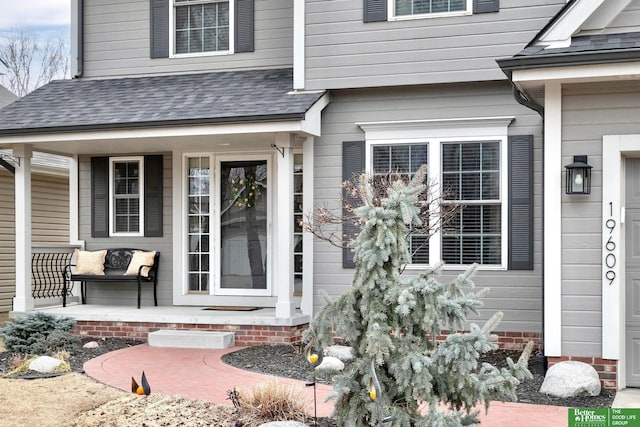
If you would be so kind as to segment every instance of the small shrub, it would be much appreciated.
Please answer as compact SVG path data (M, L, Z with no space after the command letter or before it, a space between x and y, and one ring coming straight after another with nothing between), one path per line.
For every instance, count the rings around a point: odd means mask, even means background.
M17 353L11 356L9 360L9 366L10 372L26 371L29 364L33 359L28 356L24 354Z
M58 318L49 314L38 312L15 320L0 329L0 337L3 341L7 351L16 353L35 354L42 354L47 352L48 348L47 339L53 331L63 331L68 332L75 324L75 320L70 318Z
M60 360L64 362L69 362L71 355L68 351L64 350L59 350L51 357L53 357Z
M282 421L291 420L305 422L308 418L307 411L310 401L302 395L302 389L298 386L279 383L274 377L265 382L258 384L247 391L241 391L239 398L239 412L244 422L253 425L257 425L272 421Z
M54 353L60 351L74 352L72 351L81 344L81 337L64 330L55 329L45 338L45 351L48 353Z

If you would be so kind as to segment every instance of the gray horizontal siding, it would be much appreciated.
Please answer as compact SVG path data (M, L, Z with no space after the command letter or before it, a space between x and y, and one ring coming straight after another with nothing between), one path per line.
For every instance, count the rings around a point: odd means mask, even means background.
M575 197L564 195L563 189L562 204L562 355L601 356L601 320L602 316L601 285L601 256L602 151L602 136L608 134L640 134L640 123L637 119L640 114L640 82L628 82L621 83L564 85L562 108L562 164L554 166L564 171L563 165L571 163L573 155L588 155L588 163L593 166L592 193L587 196Z
M509 129L510 134L534 134L534 201L536 215L534 219L534 271L480 271L476 277L476 285L490 288L478 321L488 318L497 311L504 311L505 317L498 329L504 331L541 332L542 305L541 292L541 159L541 121L538 114L514 102L510 86L507 82L488 82L459 85L434 85L426 87L399 87L391 91L384 89L359 89L332 91L332 102L323 113L322 137L316 139L314 167L315 179L314 189L315 205L338 209L342 176L341 146L343 141L364 140L364 133L354 124L359 122L501 116L515 115L516 119ZM351 288L353 270L343 269L341 251L325 242L316 240L314 246L314 311L318 311L325 302L318 292L321 288L334 298ZM454 273L445 273L444 278L451 278Z
M128 247L149 250L161 251L158 286L158 305L172 305L173 300L172 275L173 250L172 231L172 186L171 155L165 152L163 160L163 237L125 237L91 238L91 192L90 157L81 157L78 162L79 170L79 239L86 241L86 250L97 250L107 248ZM137 292L135 283L93 283L87 286L88 303L135 306ZM142 298L142 305L153 305L153 295L151 286L143 287ZM124 155L128 156L136 154L129 153Z
M330 9L324 0L306 0L305 37L306 89L346 88L505 79L495 62L496 58L509 57L521 50L563 5L564 1L521 0L502 2L500 12L464 16L420 19L389 22L363 23L362 1L346 0L332 1Z
M185 58L149 58L150 46L149 0L85 0L84 67L84 77L111 77L141 75L180 73L259 68L280 68L292 66L293 4L293 0L255 0L255 51L230 55L216 55Z
M586 34L615 34L640 31L640 0L633 0L612 22L607 25L607 28L580 33L579 35Z

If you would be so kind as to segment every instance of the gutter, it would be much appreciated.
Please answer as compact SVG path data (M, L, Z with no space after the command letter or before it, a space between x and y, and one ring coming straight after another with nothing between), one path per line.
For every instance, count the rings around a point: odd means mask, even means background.
M634 62L639 60L640 56L640 48L632 49L619 49L606 51L588 52L583 51L550 53L544 54L525 56L524 55L508 58L496 60L502 71L510 77L512 70L535 68L546 68L566 66L592 65L616 62Z
M542 354L538 353L535 358L535 369L539 370L544 374L547 368L546 356L544 354L545 309L545 290L544 271L545 267L544 258L544 232L541 232L541 253L543 262L541 264L541 275L542 323L541 337L542 345ZM544 107L528 99L516 86L510 79L513 89L513 95L515 100L520 104L538 113L542 119L542 150L544 154L545 143L544 136L545 122ZM542 174L543 178L541 188L541 230L544 230L544 219L545 215L544 196L545 191L544 182L544 175L545 165L543 160L542 165Z

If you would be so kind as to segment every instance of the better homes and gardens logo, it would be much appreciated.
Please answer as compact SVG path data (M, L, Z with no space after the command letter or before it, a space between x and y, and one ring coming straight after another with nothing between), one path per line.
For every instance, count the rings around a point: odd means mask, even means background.
M608 413L608 408L571 408L569 411L569 427L608 427L609 414Z
M568 412L568 427L610 427L615 426L640 427L640 409L634 408L570 408Z

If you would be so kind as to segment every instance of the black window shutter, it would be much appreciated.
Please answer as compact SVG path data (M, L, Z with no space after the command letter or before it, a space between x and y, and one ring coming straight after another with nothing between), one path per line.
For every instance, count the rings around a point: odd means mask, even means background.
M499 0L474 0L473 5L473 13L480 13L499 12Z
M169 55L169 33L170 29L169 16L169 0L150 0L150 28L151 32L150 37L150 58L167 58Z
M234 52L238 53L254 51L254 0L235 0L235 45Z
M508 270L533 270L533 135L520 135L518 136L509 136L509 147L508 151L509 167L508 173L509 183L509 206L508 235L509 245Z
M91 160L91 198L92 202L91 209L91 231L92 237L109 237L109 162L108 157L93 157Z
M342 176L343 182L350 180L355 176L364 173L365 153L365 141L344 141L342 151ZM343 222L342 229L343 239L343 243L347 243L354 238L358 231L358 227L354 224L350 222ZM343 250L343 268L354 268L354 253L349 247ZM358 206L360 202L351 198L343 189L343 199L353 206ZM349 216L353 214L349 212L343 207L343 216Z
M162 237L163 233L163 155L148 155L144 157L144 233L145 237Z
M387 0L363 0L363 22L372 22L387 21Z

